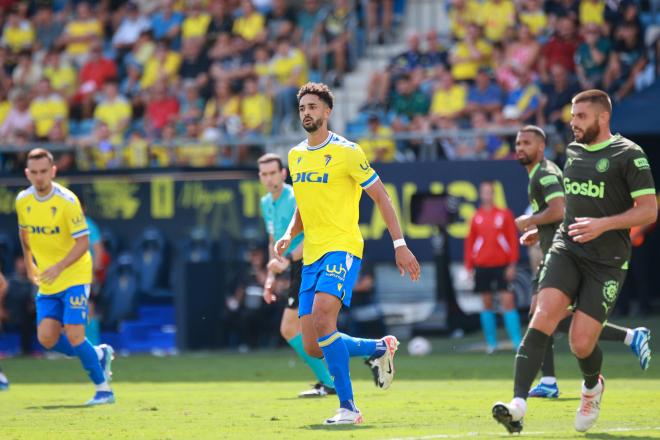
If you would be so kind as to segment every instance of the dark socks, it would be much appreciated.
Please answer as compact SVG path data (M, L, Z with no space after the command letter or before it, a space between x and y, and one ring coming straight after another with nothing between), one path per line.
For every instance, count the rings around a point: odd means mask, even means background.
M614 325L615 324L605 323L600 336L599 340L610 341L625 342L626 337L627 333L627 328L622 327Z
M598 382L598 378L600 374L603 360L603 355L601 350L597 344L590 355L583 359L578 359L579 366L582 372L586 389L590 389L595 387Z
M545 377L555 377L554 352L554 339L551 335L548 340L545 352L541 369L542 375Z
M522 341L515 358L514 377L514 397L527 399L530 387L541 367L550 337L542 332L533 328L529 328Z

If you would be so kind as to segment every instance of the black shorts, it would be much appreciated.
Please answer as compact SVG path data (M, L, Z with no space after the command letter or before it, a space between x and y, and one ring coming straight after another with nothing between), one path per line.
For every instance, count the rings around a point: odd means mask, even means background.
M477 293L495 293L495 292L508 290L508 284L505 278L505 274L506 266L500 266L498 267L490 267L486 268L482 267L475 267L475 284L474 291Z
M545 266L539 275L539 289L554 288L560 290L569 297L574 305L574 310L579 310L602 323L606 321L613 308L626 276L627 270L602 264L579 257L572 252L564 248L553 247L547 255L544 262Z
M537 270L532 280L532 284L531 288L532 288L531 294L534 295L538 293L539 291L539 278L545 267L545 255L544 258L538 266Z
M303 264L301 260L291 262L289 269L290 275L290 284L288 297L287 308L292 309L298 309L299 301L298 301L301 282L302 274L302 270Z

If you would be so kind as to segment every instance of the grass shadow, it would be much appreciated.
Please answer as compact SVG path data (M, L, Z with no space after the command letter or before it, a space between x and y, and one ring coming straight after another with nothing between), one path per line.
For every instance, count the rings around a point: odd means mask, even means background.
M624 435L623 436L621 432L617 432L612 434L606 433L586 433L584 438L592 439L611 440L618 439L616 440L623 439L639 439L643 437L631 435Z
M72 409L91 408L91 406L89 405L82 404L79 404L75 405L54 405L34 406L26 407L27 410L49 410L68 409Z
M373 426L369 425L332 425L316 424L304 426L302 428L314 430L319 430L331 432L332 431L359 431L369 429L373 429Z

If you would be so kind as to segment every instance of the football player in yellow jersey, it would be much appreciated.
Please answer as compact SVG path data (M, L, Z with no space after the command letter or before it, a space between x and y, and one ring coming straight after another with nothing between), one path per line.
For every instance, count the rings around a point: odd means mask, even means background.
M17 196L16 206L19 228L19 234L29 278L39 287L36 303L38 340L47 349L57 351L66 355L78 357L96 387L95 396L86 404L91 405L114 403L114 395L108 383L111 374L110 369L114 351L109 345L94 346L85 338L85 325L87 321L88 300L92 278L92 260L89 252L88 229L79 201L73 192L52 181L56 174L52 153L38 147L28 154L25 174L32 185Z
M420 277L420 267L415 257L407 247L391 201L384 187L359 146L328 130L328 122L333 106L333 95L325 84L307 83L298 91L299 115L303 127L308 133L307 139L289 152L288 159L297 207L289 228L275 245L276 254L284 255L294 238L304 230L303 264L302 279L299 295L299 315L301 319L304 348L310 356L325 357L341 405L336 414L325 421L325 425L352 424L363 423L362 415L354 403L349 370L349 358L353 356L368 357L376 383L382 390L390 387L394 375L393 358L399 344L395 336L386 336L379 340L355 338L337 331L337 318L342 305L349 307L353 288L359 272L363 248L363 240L358 225L360 196L364 188L381 212L393 241L396 263L403 277L407 271L414 282Z

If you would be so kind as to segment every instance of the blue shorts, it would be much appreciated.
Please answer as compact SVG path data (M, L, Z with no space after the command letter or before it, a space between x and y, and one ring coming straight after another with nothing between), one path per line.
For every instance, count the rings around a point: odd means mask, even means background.
M350 307L353 287L357 280L362 260L345 251L328 252L312 264L303 266L301 284L299 294L299 317L311 314L314 301L314 297L317 292L321 292L337 296L346 307Z
M36 298L36 302L37 324L44 318L49 318L57 320L63 324L76 325L81 324L86 326L88 315L88 300L90 293L90 284L85 284L70 287L64 291L54 294L43 294L39 293Z

